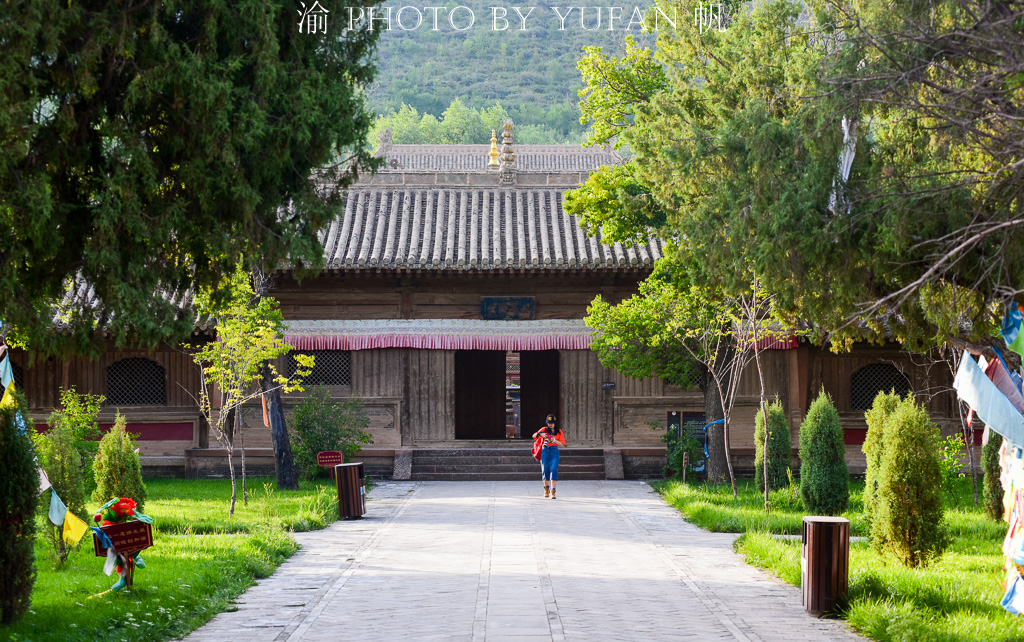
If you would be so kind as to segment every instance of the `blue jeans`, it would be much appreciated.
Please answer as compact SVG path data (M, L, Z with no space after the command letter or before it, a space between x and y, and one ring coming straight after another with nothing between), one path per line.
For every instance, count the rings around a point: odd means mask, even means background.
M558 481L559 448L554 446L550 446L542 449L541 454L542 480L546 481L551 480Z

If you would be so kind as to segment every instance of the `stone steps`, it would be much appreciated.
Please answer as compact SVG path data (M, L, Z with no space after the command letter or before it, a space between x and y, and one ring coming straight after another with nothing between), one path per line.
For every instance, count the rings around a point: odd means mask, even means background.
M415 450L412 454L411 479L425 481L476 481L499 480L531 480L540 478L540 466L527 448L482 448ZM565 448L560 450L559 479L593 480L606 478L604 451L593 449Z

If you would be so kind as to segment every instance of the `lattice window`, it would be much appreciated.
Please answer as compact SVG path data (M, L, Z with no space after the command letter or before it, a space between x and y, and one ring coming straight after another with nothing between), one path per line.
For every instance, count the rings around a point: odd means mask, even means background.
M865 411L871 408L875 398L880 393L887 393L894 390L899 396L904 396L911 391L910 383L906 376L895 367L888 364L874 364L863 367L851 376L851 409L855 411Z
M111 405L166 405L166 384L165 369L154 361L143 358L126 358L109 366L106 371L106 402Z
M25 392L24 383L24 369L18 365L12 364L12 366L14 383L17 390L23 393Z
M346 386L351 385L351 352L343 350L315 350L311 351L292 351L289 356L288 371L289 376L294 376L299 364L293 356L297 354L314 356L315 364L311 374L303 380L303 384L316 385L331 385Z

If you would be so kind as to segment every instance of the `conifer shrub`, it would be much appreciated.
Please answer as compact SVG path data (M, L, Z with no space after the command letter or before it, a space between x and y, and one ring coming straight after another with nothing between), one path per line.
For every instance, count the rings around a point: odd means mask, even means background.
M939 461L941 448L939 429L931 420L924 408L908 395L897 407L885 423L883 441L883 452L875 498L875 518L871 525L871 541L878 549L890 551L907 567L920 567L939 557L947 544L947 537L943 529L942 482Z
M306 390L305 396L294 412L295 463L307 477L327 476L327 471L316 464L316 453L323 451L341 451L347 461L366 444L372 443L371 435L365 431L370 426L370 420L364 409L362 400L356 395L337 401L332 398L326 386L316 385Z
M845 511L849 500L849 477L845 459L845 449L839 416L828 394L823 389L811 406L800 427L801 497L807 511L813 515L837 515Z
M1002 437L991 431L988 443L983 446L982 453L983 483L983 497L985 514L996 521L1001 521L1004 513L1004 490L1000 481L999 451L1003 441Z
M16 392L17 404L0 409L0 460L3 464L3 472L0 476L0 624L8 625L20 619L29 608L32 589L36 579L34 545L36 528L35 521L39 491L39 480L32 443L26 426L19 422L16 413L25 407L24 398ZM22 411L22 423L27 415Z
M774 401L758 412L755 419L755 482L760 493L764 493L765 483L765 410L767 410L768 448L768 487L770 492L788 486L791 451L790 432L784 409L777 396Z
M874 517L879 472L883 456L884 442L883 436L885 423L901 401L900 397L893 391L886 393L879 393L875 398L871 407L865 414L868 430L862 449L866 457L865 484L863 495L863 507L866 521L870 525Z
M66 422L58 422L47 432L34 431L33 437L40 466L44 469L55 492L69 510L81 519L85 519L86 492L82 457L77 447L77 436L73 425ZM46 517L50 501L43 501L40 507L46 526L44 530L45 537L51 545L58 565L63 564L70 552L66 546L62 536L62 525L54 525Z
M136 450L136 444L131 434L126 430L126 418L118 413L112 428L101 439L93 469L97 488L92 494L92 501L102 504L116 497L127 497L135 500L137 512L144 512L144 503L147 495L142 476L140 455Z

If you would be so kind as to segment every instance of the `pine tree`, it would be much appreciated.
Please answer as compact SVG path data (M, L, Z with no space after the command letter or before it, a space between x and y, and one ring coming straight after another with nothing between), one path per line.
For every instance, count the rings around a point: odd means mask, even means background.
M837 515L845 511L849 498L849 478L845 458L845 448L838 414L828 394L823 390L812 404L800 428L801 496L807 511L815 515Z
M871 407L865 414L868 430L862 449L866 457L865 486L863 494L863 504L865 516L869 526L873 519L875 512L875 499L884 449L884 426L889 417L900 403L900 397L893 392L887 393L881 393L876 396Z
M768 437L768 489L775 490L787 486L789 477L787 473L791 462L791 451L790 432L784 409L777 396L775 401L767 405L769 439ZM755 479L759 492L763 493L765 485L764 474L764 458L765 426L764 411L759 411L755 419Z
M941 478L939 462L941 448L939 431L922 406L909 396L902 401L884 424L883 451L875 500L875 516L871 526L871 540L877 549L890 551L907 567L924 566L941 554L948 541L942 526L943 516Z
M144 512L144 505L147 494L142 476L140 455L136 450L136 445L126 426L126 418L118 413L113 426L102 438L99 445L99 451L93 467L96 483L96 488L92 495L92 501L102 504L115 497L125 497L135 499L137 512Z
M34 449L25 427L17 420L16 413L25 408L24 398L16 393L17 405L0 409L0 459L3 463L3 473L0 477L0 624L8 625L20 619L30 606L30 597L36 577L34 548L36 508L39 494L39 477L34 456Z

